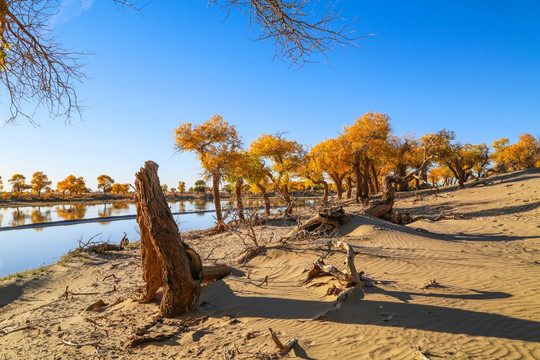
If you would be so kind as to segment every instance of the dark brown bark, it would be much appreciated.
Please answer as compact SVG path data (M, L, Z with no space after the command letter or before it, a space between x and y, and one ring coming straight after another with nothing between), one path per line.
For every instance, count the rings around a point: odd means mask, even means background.
M270 200L267 193L266 187L260 184L257 184L257 186L261 192L262 195L265 203L265 210L266 216L270 216L270 206L271 208Z
M353 165L353 172L355 176L355 199L357 203L359 202L362 195L361 185L362 181L362 175L360 169L360 163L356 161Z
M200 281L193 278L189 259L180 238L178 229L162 191L157 174L158 164L148 160L136 175L135 185L136 187L137 221L141 229L141 250L143 270L143 280L151 279L153 285L147 284L147 292L142 300L155 296L156 278L160 277L160 284L163 288L163 294L160 306L160 316L167 317L172 317L192 311L196 305L200 294ZM156 260L159 265L159 270L156 266Z
M244 210L242 200L242 195L243 179L241 179L236 182L235 186L236 202L236 206L239 220L243 222L244 220L245 222Z
M378 174L375 168L375 166L372 161L370 165L372 183L373 185L374 191L373 193L375 194L379 192L379 185L378 178Z
M220 197L219 185L220 181L220 175L218 174L213 174L212 178L213 186L213 195L215 210L216 214L217 226L218 229L223 227L223 220L221 208Z
M352 197L352 180L351 176L348 176L347 179L347 190L346 194L348 200L349 199Z
M292 201L290 195L289 196L288 185L286 184L282 186L281 194L282 194L285 204L286 209L285 210L285 214L288 215L292 214Z
M340 177L335 174L329 173L331 174L329 174L336 187L337 195L338 199L342 199L343 189L343 177L344 176Z

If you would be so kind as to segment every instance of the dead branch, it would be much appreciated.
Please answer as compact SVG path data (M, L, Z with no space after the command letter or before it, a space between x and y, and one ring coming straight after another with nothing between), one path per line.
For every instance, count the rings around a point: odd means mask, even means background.
M115 279L116 279L118 278L114 275L116 274L112 274L105 276L102 281L102 282L106 280L106 279L111 277Z
M418 355L423 360L430 360L430 354L429 350L424 350L419 346L417 346L413 345L412 347Z
M31 325L26 325L24 326L23 326L9 330L5 330L9 328L0 329L0 332L6 335L16 332L28 329L33 329L33 326Z
M432 280L427 284L422 287L422 289L427 289L433 287L441 287L439 283L434 279Z
M96 322L96 321L89 318L84 318L84 320L96 326L101 327L109 327L110 325L102 323Z
M81 347L86 346L94 346L99 344L100 342L101 341L96 341L85 343L74 343L64 339L62 339L62 343L69 346Z
M445 219L459 220L464 219L466 218L462 215L457 214L453 212L449 212L443 211L433 220L435 221L439 221Z
M238 264L244 265L245 264L250 260L255 257L259 255L264 253L266 249L265 247L252 247L247 249L246 250L237 260L236 260Z
M274 331L270 328L269 329L272 339L278 348L278 352L280 355L284 355L288 353L294 346L297 342L296 338L291 339L287 344L283 345L279 339Z
M177 334L169 334L165 335L161 334L160 335L144 337L136 337L130 342L128 346L132 348L144 343L153 342L159 342L166 341L172 337Z
M68 289L69 287L70 286L66 286L66 288L65 292L61 295L60 295L58 299L61 299L68 300L69 296L82 296L93 295L97 295L100 293L77 293L72 291Z
M354 263L355 252L347 243L339 241L335 241L330 244L334 247L348 251L345 260L346 268L346 272L342 271L332 266L325 264L323 258L318 258L314 263L314 268L309 272L307 277L303 284L307 284L315 278L323 276L333 276L343 285L347 287L362 287L361 276L362 272L359 274Z
M346 218L343 208L340 206L327 208L320 209L317 214L298 226L283 238L279 241L283 242L300 238L304 236L326 236L345 222Z
M260 287L264 284L266 284L266 286L269 286L268 281L268 276L265 276L264 280L259 284L256 286Z
M101 300L102 299L99 300L95 302L85 309L85 311L96 311L101 309L107 306L108 304Z

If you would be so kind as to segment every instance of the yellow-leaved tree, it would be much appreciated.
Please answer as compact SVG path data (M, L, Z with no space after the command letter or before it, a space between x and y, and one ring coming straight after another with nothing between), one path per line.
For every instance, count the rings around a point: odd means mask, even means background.
M44 174L43 171L38 171L33 174L33 177L31 181L32 186L32 190L39 196L41 193L41 191L53 183L48 179L47 175Z
M536 139L531 135L527 133L524 133L519 136L518 142L512 145L509 145L509 140L505 138L495 141L492 145L495 151L491 156L491 160L495 162L497 171L503 172L529 168L540 167L540 140Z
M218 230L223 229L223 219L220 202L219 185L231 161L233 155L240 147L241 141L234 126L223 120L222 116L216 114L203 124L195 125L188 123L182 124L173 131L176 149L181 152L192 151L196 153L197 158L201 163L207 177L211 178L213 185L213 194L216 213L217 227Z
M378 187L377 182L377 174L375 170L375 165L381 158L388 146L388 136L390 133L390 118L387 114L366 112L361 118L356 118L353 125L344 127L343 133L352 153L353 172L356 179L356 201L358 202L361 197L364 202L369 197L370 181L374 190Z
M348 145L344 136L339 136L338 138L325 140L317 144L312 148L311 153L316 155L322 169L331 178L334 183L338 198L342 200L343 186L343 180L352 173L352 154L351 149Z
M67 191L71 194L81 194L87 191L86 185L83 177L77 177L73 175L70 175L63 180L57 183L57 189L63 193Z
M97 177L98 185L98 189L102 189L103 193L105 194L108 192L110 192L114 183L114 179L107 175L101 175Z
M285 204L285 213L289 216L292 212L292 200L289 193L289 184L292 178L298 175L298 171L304 160L305 155L305 151L302 145L295 141L290 141L283 138L281 133L274 135L270 135L266 134L261 136L256 140L251 143L250 148L251 153L263 160L265 163L264 171L282 198Z
M184 181L179 181L178 184L178 190L182 195L186 190L186 185Z
M15 193L20 193L30 188L31 186L25 183L26 178L24 175L20 174L15 174L8 180L12 186L12 191Z

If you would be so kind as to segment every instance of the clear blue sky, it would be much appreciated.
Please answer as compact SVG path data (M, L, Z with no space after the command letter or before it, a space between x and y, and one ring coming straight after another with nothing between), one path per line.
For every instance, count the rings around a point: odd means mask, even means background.
M216 6L206 7L207 0L151 1L140 14L116 9L112 1L85 1L83 13L78 0L67 0L65 9L55 20L56 30L66 46L89 51L95 54L86 59L89 80L77 88L86 108L82 121L75 119L70 126L42 115L36 117L39 128L21 120L18 125L0 127L1 175L6 189L11 189L6 180L14 173L22 173L29 181L33 172L44 171L55 184L70 174L85 177L88 187L97 190L96 177L106 173L120 183L133 183L135 173L148 159L159 163L161 182L176 188L179 179L192 186L200 170L193 155L174 153L172 131L181 122L205 122L216 113L238 128L246 146L261 134L288 131L287 138L311 145L339 134L343 126L368 111L388 112L395 135L413 132L418 136L445 128L455 131L462 142L489 143L505 136L513 143L523 131L540 136L540 1L449 1L445 0L379 1L341 0L338 5L346 19L358 18L355 28L359 34L377 34L358 41L359 48L337 49L329 54L329 64L309 64L298 70L291 69L288 64L273 60L273 44L253 41L246 16L233 12L225 21L225 13ZM0 106L5 106L6 95L1 93Z

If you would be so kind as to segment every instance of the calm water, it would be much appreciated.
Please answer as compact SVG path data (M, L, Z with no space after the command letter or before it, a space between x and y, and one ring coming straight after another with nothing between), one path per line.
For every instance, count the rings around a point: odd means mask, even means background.
M86 240L95 235L100 234L93 240L100 241L109 241L113 243L119 243L125 232L131 241L140 239L138 226L135 219L115 221L99 221L74 225L24 229L5 231L0 231L0 277L13 273L46 265L56 262L62 255L77 247L79 240ZM5 227L44 223L54 221L90 219L115 216L136 215L135 204L98 204L96 205L60 205L33 207L0 208L0 226ZM212 211L204 213L173 215L181 232L204 229L211 227L215 224L215 215ZM213 203L200 199L170 203L171 212L211 211L215 209ZM231 206L230 202L222 201L222 207L226 208ZM308 199L308 203L314 202Z

